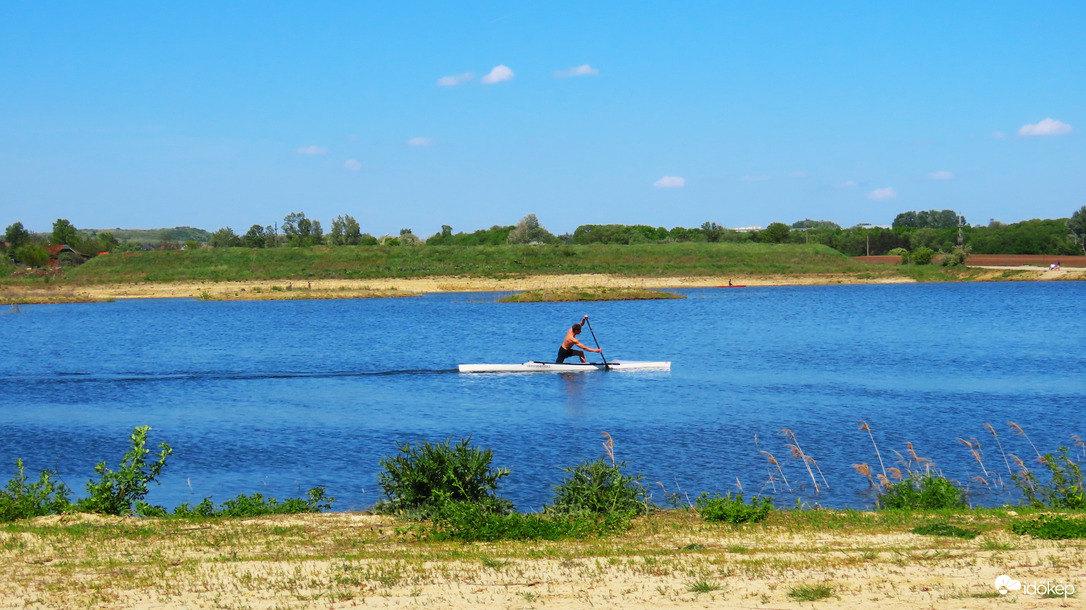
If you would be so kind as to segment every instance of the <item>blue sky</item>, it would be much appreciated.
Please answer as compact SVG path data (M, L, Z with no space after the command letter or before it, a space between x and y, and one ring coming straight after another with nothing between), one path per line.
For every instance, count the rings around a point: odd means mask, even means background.
M420 2L212 2L148 3L108 2L0 2L0 227L19 220L32 231L49 231L56 218L66 218L79 228L231 227L239 233L299 211L329 227L335 215L351 214L374 236L410 228L424 238L447 224L458 232L514 223L530 212L555 234L592 222L695 227L708 220L733 228L809 218L888 225L902 210L955 209L973 224L1067 217L1086 202L1086 3L1080 2Z

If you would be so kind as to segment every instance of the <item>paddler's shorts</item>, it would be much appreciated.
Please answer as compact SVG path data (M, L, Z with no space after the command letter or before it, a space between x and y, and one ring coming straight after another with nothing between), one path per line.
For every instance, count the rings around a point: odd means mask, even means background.
M562 363L566 359L575 355L574 351L560 346L557 357L556 363Z

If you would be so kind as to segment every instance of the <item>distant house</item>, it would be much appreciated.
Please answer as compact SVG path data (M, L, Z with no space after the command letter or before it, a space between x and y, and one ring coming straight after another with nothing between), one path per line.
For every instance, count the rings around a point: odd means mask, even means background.
M46 246L49 256L49 266L72 266L79 265L89 260L90 256L81 253L66 245L58 245L54 246Z

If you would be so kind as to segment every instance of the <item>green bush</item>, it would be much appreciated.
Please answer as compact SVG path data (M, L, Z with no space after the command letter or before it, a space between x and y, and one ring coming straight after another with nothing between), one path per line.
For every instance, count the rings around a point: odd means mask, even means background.
M148 492L148 484L157 478L165 466L167 457L173 452L167 443L160 443L160 451L155 462L149 463L146 459L150 451L146 446L146 439L150 426L142 426L134 429L130 437L131 446L122 459L119 471L113 471L107 468L104 461L95 466L95 471L101 478L97 481L88 481L86 485L89 497L79 500L75 507L77 511L116 515L129 515L138 509L140 513L154 512L154 507L150 507L143 502Z
M1086 518L1069 519L1063 515L1041 515L1031 520L1015 520L1011 525L1011 530L1018 535L1030 535L1036 538L1059 540L1066 539L1086 539Z
M934 250L930 248L922 246L913 250L909 255L909 258L912 263L919 265L925 265L930 263L935 254Z
M194 507L185 502L174 509L174 516L187 518L196 517L229 517L242 518L281 514L315 513L330 509L334 498L326 496L324 487L314 487L307 492L308 499L289 498L281 502L274 498L266 498L258 492L250 496L242 494L232 499L225 501L221 507L216 508L209 498L205 498ZM167 516L151 514L145 516Z
M644 488L641 484L641 475L631 476L623 474L622 469L626 463L615 464L599 460L591 462L586 462L575 467L564 469L568 476L560 485L556 486L554 502L546 508L547 512L566 514L585 513L608 515L613 514L633 515L640 512L647 514L649 507Z
M745 504L742 494L728 494L722 497L716 494L711 495L704 493L696 500L695 506L703 520L714 522L726 522L734 524L763 521L767 518L774 507L771 499L767 497L753 498L750 504Z
M1059 447L1059 456L1048 453L1040 458L1041 463L1049 470L1050 476L1047 484L1040 483L1032 472L1027 471L1012 475L1016 484L1032 506L1073 509L1086 509L1086 494L1081 467L1068 456L1068 447Z
M69 499L70 489L61 482L53 480L56 471L41 471L37 482L28 482L21 458L15 461L17 473L0 492L0 522L65 512L72 507Z
M967 507L964 491L960 489L951 481L944 477L926 473L922 475L915 475L891 485L877 496L878 508L894 510L925 510L963 508Z
M514 540L541 540L579 539L619 532L629 527L629 519L627 515L616 513L605 515L576 514L496 513L478 504L462 502L448 502L434 512L430 537L436 540L479 541Z
M481 506L486 512L505 513L512 511L512 503L496 495L500 479L508 475L509 469L491 469L492 450L469 447L470 437L453 446L450 440L434 444L424 441L413 446L409 442L400 447L401 455L383 458L380 462L383 469L379 476L379 483L387 498L374 507L375 512L392 513L403 513L412 518L428 518L449 502L467 503Z

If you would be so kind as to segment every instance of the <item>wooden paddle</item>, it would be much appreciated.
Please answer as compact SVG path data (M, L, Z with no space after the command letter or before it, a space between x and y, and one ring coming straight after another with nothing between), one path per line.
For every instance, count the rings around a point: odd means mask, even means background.
M608 364L597 339L595 335L590 322L587 315L585 315L585 321L587 324L593 337L595 343L600 351L601 358L605 366L605 370L610 370L610 365Z

